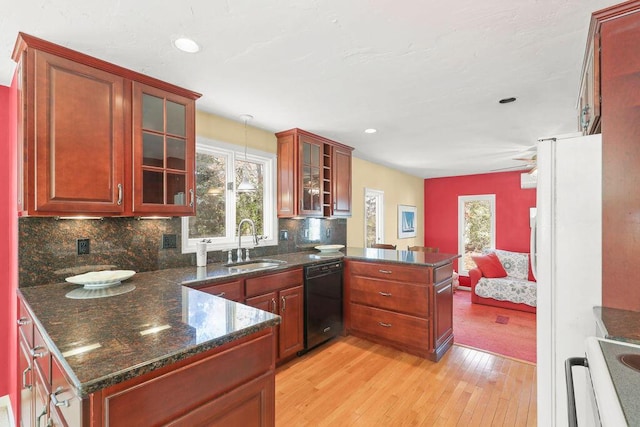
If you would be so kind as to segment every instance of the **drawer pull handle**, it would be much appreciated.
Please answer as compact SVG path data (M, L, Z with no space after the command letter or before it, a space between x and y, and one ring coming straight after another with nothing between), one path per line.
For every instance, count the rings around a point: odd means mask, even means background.
M286 299L283 295L283 297L281 297L281 311L285 311L286 305Z
M30 350L30 352L32 357L35 358L40 358L44 357L47 353L47 350L42 346L37 346Z
M118 206L122 204L123 198L123 188L122 184L119 183L117 186L118 191L118 195L117 204Z
M379 325L383 327L389 328L392 327L392 324L388 323L379 322Z
M42 417L47 415L47 413L48 405L46 405L42 407L42 411L40 413L37 417L36 422L36 427L40 427L40 422Z
M225 296L225 292L221 292L221 293L214 295L218 297L223 297Z
M52 403L57 407L69 407L70 405L69 399L59 401L57 398L58 395L64 392L64 390L60 385L56 390L56 391L50 394Z
M379 294L382 296L386 297L390 297L393 295L390 293L388 293L380 291Z
M390 270L384 270L380 269L379 272L383 274L392 274L392 271Z
M323 332L326 333L330 331L331 329L331 327L327 327L323 329Z
M23 317L17 320L17 324L20 326L24 326L30 324L30 320L27 318L25 317Z
M191 189L189 190L190 194L190 200L189 207L193 207L195 202L195 194L193 189Z
M272 298L271 300L272 304L272 308L271 312L275 314L277 310L277 306L276 308L277 303L275 298Z
M25 389L29 390L33 387L32 386L31 384L27 384L27 377L26 379L27 373L31 371L31 367L27 367L22 373L22 388Z

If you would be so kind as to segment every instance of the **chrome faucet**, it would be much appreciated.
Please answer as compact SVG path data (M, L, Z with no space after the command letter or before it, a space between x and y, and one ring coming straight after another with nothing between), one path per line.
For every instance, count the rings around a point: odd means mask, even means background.
M251 219L247 218L242 219L238 225L238 238L237 261L239 262L243 261L242 260L241 233L242 226L245 222L249 223L252 229L253 238L254 238L255 245L258 245L259 239L256 233L255 224ZM249 260L248 255L246 260Z

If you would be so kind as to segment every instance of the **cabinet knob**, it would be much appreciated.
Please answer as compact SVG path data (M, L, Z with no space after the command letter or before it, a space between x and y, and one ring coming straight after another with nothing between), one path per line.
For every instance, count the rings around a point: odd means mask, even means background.
M47 353L47 351L45 347L41 346L37 346L30 350L30 355L34 358L40 358L44 357Z

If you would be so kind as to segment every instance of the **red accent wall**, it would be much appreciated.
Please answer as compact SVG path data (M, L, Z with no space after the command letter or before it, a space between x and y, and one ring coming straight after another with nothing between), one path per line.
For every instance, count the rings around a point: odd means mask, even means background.
M529 207L536 207L536 189L521 189L520 177L522 172L519 171L426 179L424 185L424 242L425 246L439 247L441 252L458 253L458 196L490 194L496 194L496 248L520 252L529 252L529 238L530 234L529 219ZM456 261L454 268L458 269ZM461 285L465 284L462 278Z
M10 395L12 407L15 415L18 395L17 384L17 329L14 322L17 317L16 297L17 281L17 219L16 186L16 162L17 94L15 80L11 88L0 85L0 350L0 396Z

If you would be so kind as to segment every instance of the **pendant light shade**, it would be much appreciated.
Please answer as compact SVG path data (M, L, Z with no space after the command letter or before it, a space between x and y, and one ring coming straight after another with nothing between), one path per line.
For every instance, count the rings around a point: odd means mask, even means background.
M245 149L244 153L245 161L245 165L242 170L242 179L241 183L237 186L236 190L239 192L252 192L257 190L254 184L250 182L247 176L246 164L247 160L247 122L254 117L250 115L242 115L241 117L244 122L244 135Z

